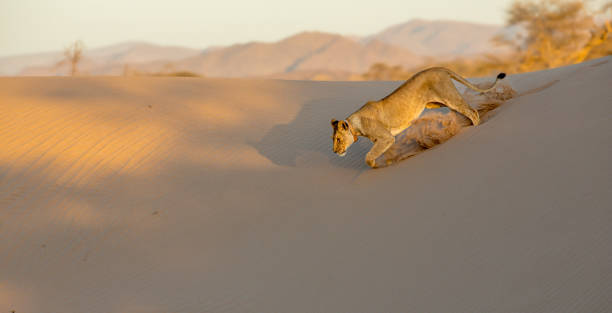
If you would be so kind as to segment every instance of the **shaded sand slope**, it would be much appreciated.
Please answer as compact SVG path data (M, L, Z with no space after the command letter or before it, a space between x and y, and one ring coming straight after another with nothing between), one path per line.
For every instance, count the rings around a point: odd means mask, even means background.
M344 117L366 101L384 96L400 83L343 83L163 78L0 78L0 312L267 312L609 312L612 307L612 165L612 61L606 58L570 67L509 77L509 82L522 95L501 106L485 124L467 129L445 143L393 166L371 171L362 164L369 145L363 138L343 159L331 155L329 119Z

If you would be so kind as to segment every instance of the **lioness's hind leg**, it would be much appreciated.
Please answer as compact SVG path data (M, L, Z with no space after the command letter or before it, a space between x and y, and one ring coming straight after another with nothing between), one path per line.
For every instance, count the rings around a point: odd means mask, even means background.
M467 104L463 98L459 93L451 81L443 83L437 88L436 87L436 92L440 98L440 102L441 102L449 108L458 112L469 118L472 122L473 125L479 125L480 119L478 112Z

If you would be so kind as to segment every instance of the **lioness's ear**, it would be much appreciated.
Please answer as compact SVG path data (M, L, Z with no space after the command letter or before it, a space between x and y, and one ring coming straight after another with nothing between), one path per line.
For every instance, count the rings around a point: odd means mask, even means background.
M341 125L344 130L347 130L348 128L348 123L345 121L341 121Z
M338 121L334 119L332 119L331 122L331 124L334 129L337 128Z

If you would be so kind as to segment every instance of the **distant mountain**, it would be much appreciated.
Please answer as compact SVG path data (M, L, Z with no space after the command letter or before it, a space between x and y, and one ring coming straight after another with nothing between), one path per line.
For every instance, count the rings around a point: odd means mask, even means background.
M93 50L87 54L91 57L106 63L143 63L161 60L176 61L199 53L203 50L174 46L165 46L152 44L144 42L127 42Z
M180 70L190 70L210 76L240 77L249 76L259 76L316 70L339 71L358 73L366 71L371 64L378 62L384 62L409 66L414 66L422 62L423 58L412 53L406 49L386 44L376 40L362 43L340 35L317 32L304 32L274 43L261 43L257 42L235 45L210 51L175 63L175 67Z
M28 67L37 67L35 66L49 67L49 65L54 64L62 60L63 56L62 52L50 52L46 53L38 53L4 57L0 57L0 75L7 76L11 76L23 74L23 70Z
M439 20L433 21L415 19L405 23L391 26L376 34L364 38L365 41L376 40L395 45L408 49L416 54L435 57L448 56L452 57L474 55L490 52L502 51L502 49L494 46L490 41L494 36L504 31L503 26L470 23L464 22Z
M201 53L202 50L173 46L164 46L141 42L128 42L89 50L84 51L84 58L79 67L79 71L86 74L99 75L121 75L125 64L132 65L145 64L155 62L169 63L183 59ZM57 65L63 58L63 52L48 53L48 54L0 58L0 74L11 75L11 73L4 73L2 65L7 63L13 66L8 69L19 72L12 74L31 75L65 75L68 71L68 64ZM41 62L33 63L30 60L37 60L42 61L48 61L45 63Z
M449 21L412 20L406 23L392 26L376 34L360 38L320 32L303 32L276 42L252 42L202 50L173 46L164 46L140 42L129 42L96 49L85 50L83 59L79 66L80 73L91 75L121 75L127 73L143 74L152 73L185 71L212 77L240 77L253 76L304 79L328 78L339 79L365 72L373 64L379 62L411 68L422 65L428 57L447 57L468 56L489 52L503 51L491 45L490 38L507 30L499 26ZM61 52L38 54L0 58L0 75L66 75L69 71L67 64L57 64L63 57Z

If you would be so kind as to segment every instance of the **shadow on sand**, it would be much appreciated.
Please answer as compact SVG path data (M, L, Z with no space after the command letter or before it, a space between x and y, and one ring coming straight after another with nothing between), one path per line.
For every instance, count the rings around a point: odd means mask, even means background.
M330 122L332 117L344 117L350 110L330 99L321 99L304 104L294 119L288 124L277 124L270 129L259 142L250 143L259 153L278 165L294 167L311 167L321 163L326 163L338 167L362 169L367 168L364 162L365 155L371 146L371 142L364 137L350 147L346 157L340 157L333 153L331 136L333 131ZM321 116L329 116L322 120Z

